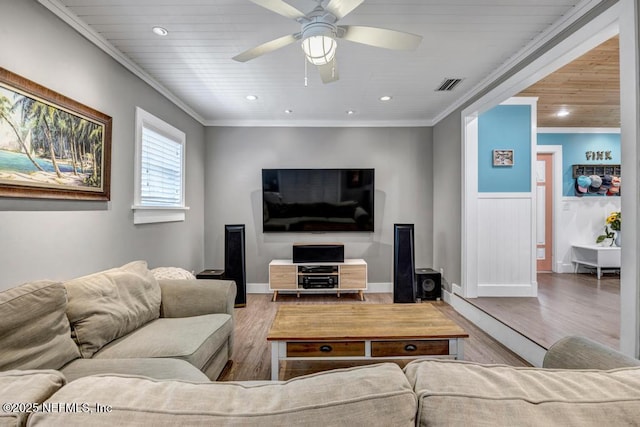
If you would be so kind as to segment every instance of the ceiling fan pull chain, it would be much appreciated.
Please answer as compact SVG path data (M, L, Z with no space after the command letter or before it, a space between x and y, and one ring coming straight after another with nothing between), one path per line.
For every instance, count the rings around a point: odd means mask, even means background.
M304 86L307 87L308 85L308 71L307 60L305 56L304 58L304 62L305 66L304 67L305 71L304 82Z

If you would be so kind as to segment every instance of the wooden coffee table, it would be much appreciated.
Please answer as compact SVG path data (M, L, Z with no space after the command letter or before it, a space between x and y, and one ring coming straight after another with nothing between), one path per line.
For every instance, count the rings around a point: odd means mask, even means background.
M467 338L468 334L454 322L445 316L431 303L419 304L356 304L322 305L280 305L266 340L271 341L271 380L278 380L280 360L387 360L421 358L426 357L463 359L463 338Z

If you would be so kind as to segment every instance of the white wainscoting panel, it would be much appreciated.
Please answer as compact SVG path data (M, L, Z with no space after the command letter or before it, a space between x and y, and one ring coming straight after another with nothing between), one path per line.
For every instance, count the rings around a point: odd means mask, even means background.
M536 296L537 284L532 274L536 267L531 264L535 261L532 227L532 199L530 194L524 193L510 196L489 194L480 194L478 204L478 296Z

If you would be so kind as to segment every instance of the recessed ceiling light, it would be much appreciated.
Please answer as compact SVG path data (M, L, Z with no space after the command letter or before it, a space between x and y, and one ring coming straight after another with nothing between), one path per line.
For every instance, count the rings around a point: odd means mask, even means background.
M289 114L293 113L293 110L289 109L287 109L283 111L287 114Z
M565 117L571 114L570 113L568 110L563 109L563 110L558 111L556 114L557 117Z
M254 101L258 99L259 98L255 95L247 95L246 98L247 100Z
M379 99L379 100L384 102L385 101L389 101L393 98L391 96L385 95L386 96L381 96Z
M346 113L349 115L354 115L355 113L355 111L353 110L348 110Z
M168 30L164 28L159 26L155 26L152 30L155 34L160 36L164 36L168 35Z

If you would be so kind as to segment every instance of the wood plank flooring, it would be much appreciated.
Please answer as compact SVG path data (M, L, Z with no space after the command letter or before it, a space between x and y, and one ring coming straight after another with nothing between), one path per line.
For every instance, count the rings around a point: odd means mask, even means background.
M528 298L485 297L466 299L472 304L547 349L559 339L569 335L580 335L588 337L615 349L619 348L620 310L619 292L620 288L619 274L605 274L599 281L594 274L577 274L539 273L538 278L538 298Z
M357 294L343 294L339 299L335 295L307 294L298 298L294 295L280 294L276 303L271 301L271 294L248 294L246 307L235 309L235 337L233 357L233 363L229 369L224 372L218 380L223 381L262 380L270 380L270 349L266 337L279 305L284 304L386 304L394 302L391 293L383 294L366 294L365 302L360 302ZM528 363L513 353L456 312L452 307L444 302L432 303L441 311L469 333L470 337L466 340L464 348L465 360L494 364L505 364L515 366L529 366ZM289 362L281 367L281 379L287 379L316 371L349 366L353 366L354 362Z

